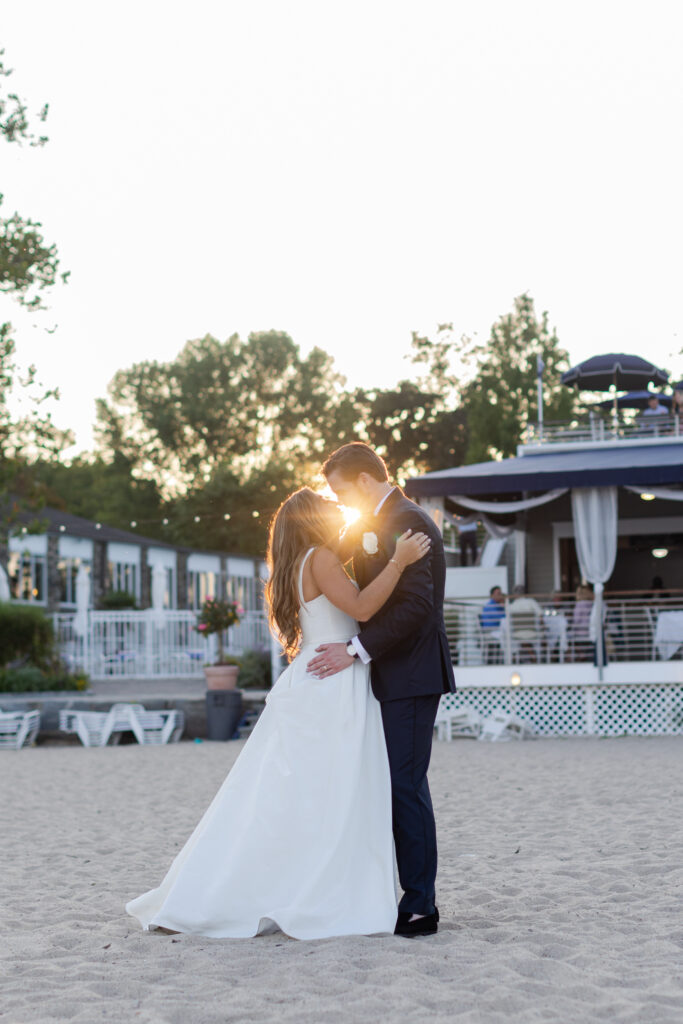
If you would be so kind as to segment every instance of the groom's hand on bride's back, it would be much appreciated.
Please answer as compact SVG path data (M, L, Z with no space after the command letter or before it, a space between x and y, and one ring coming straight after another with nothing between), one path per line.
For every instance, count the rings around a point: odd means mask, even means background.
M307 672L321 679L331 676L349 667L355 659L347 653L347 644L343 642L323 644L316 648L317 656L307 663Z

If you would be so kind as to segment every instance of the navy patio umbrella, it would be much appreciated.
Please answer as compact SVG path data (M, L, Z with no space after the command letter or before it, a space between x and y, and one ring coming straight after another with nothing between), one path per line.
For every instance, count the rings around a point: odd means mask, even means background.
M575 386L581 390L598 391L606 391L613 387L620 390L645 389L650 382L661 385L666 384L669 375L642 357L620 353L610 353L591 357L562 374L561 381L568 386Z
M672 402L672 396L660 394L646 390L638 390L629 392L616 398L616 404L619 408L632 409L646 409L649 399L656 397L662 405L670 406ZM612 398L604 401L597 403L597 407L603 409L609 409L613 407L613 403Z

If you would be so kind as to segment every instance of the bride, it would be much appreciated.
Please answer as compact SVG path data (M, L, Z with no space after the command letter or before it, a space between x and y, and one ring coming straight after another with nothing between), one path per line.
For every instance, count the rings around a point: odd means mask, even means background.
M266 591L270 622L291 662L270 691L263 713L223 785L158 887L128 903L125 909L147 929L158 928L213 937L249 937L276 926L293 938L308 939L351 934L393 933L397 916L389 770L379 704L371 694L368 668L357 660L329 679L318 679L306 672L306 663L319 643L348 640L357 633L357 620L365 621L380 609L394 590L404 567L425 556L431 542L424 534L407 532L398 539L393 560L360 592L342 567L350 552L348 540L340 540L343 518L335 504L305 487L289 497L279 509L271 527L268 557L270 576Z

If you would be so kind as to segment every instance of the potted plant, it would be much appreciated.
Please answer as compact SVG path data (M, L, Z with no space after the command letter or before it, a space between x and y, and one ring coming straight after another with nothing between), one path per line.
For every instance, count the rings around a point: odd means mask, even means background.
M205 637L215 634L217 638L217 659L215 663L204 668L208 689L236 689L240 663L238 659L224 655L223 634L225 630L239 622L245 611L238 602L223 600L209 597L205 601L199 614L196 629Z

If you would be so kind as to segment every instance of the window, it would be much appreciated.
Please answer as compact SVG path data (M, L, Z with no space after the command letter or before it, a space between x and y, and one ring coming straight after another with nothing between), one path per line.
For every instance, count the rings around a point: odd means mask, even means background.
M190 571L188 574L188 607L193 610L199 610L207 597L215 597L219 596L216 591L217 574L215 572L203 571Z
M16 551L9 554L8 565L8 573L11 595L15 600L40 603L46 603L46 556L41 554L33 554L27 551L20 552Z
M226 580L226 596L229 601L237 601L246 611L253 610L257 610L259 606L259 593L260 581L252 576L248 577L242 576L228 576Z
M108 562L109 570L110 590L115 591L125 591L137 597L138 565L133 563L117 562Z
M58 562L58 571L60 583L60 603L67 605L76 605L77 600L76 583L79 568L82 563L90 573L90 562L79 558L68 557L66 558L60 558Z
M166 567L165 570L166 585L164 599L164 608L168 609L172 609L176 607L176 573L174 568L170 567Z

